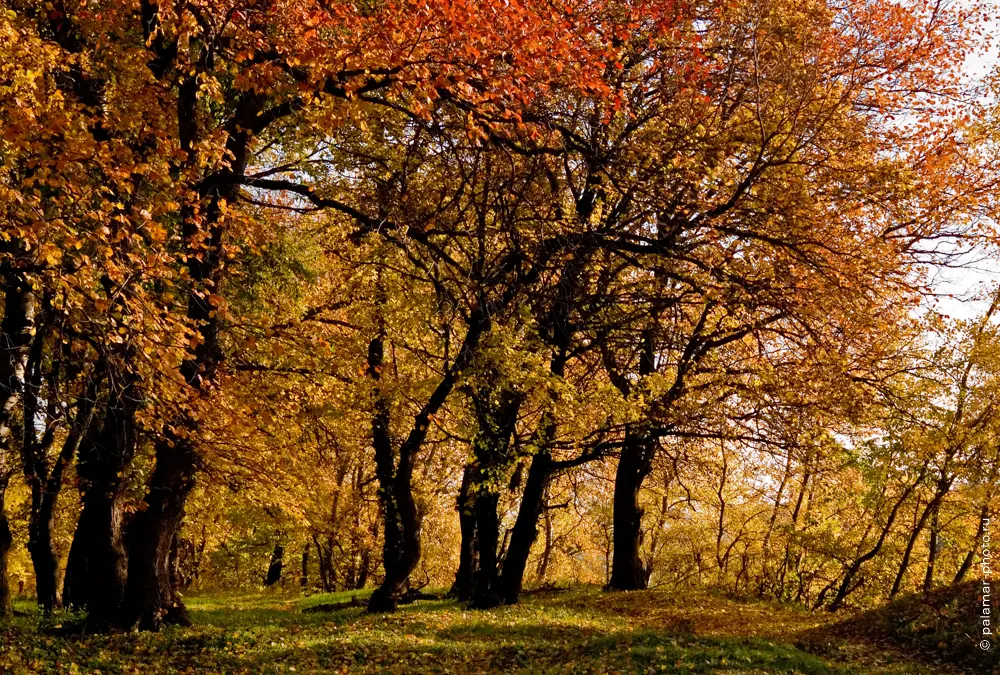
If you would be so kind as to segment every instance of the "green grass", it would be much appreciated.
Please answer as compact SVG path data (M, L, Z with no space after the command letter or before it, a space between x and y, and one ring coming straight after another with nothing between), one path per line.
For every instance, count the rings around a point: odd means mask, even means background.
M947 672L910 662L900 654L860 649L828 650L821 656L799 647L799 635L819 627L827 617L761 603L739 603L704 595L677 597L662 593L605 594L591 588L530 597L519 605L486 612L470 611L452 601L424 601L405 606L394 615L370 616L357 607L331 612L302 613L302 609L319 604L346 602L361 593L320 594L306 598L275 594L221 594L188 598L194 627L166 629L157 634L65 635L73 617L58 615L46 623L36 615L19 617L0 631L0 672L25 673L316 673L665 673L756 674L763 673L912 675Z

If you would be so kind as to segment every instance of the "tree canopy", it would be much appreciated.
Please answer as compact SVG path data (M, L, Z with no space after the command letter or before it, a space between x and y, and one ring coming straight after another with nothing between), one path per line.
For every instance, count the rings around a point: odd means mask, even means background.
M973 566L1000 470L998 288L975 287L975 312L949 318L935 304L935 275L975 258L996 266L997 121L992 80L973 81L962 70L983 45L986 4L875 0L578 0L539 2L244 0L0 1L0 331L0 614L10 612L11 582L25 581L46 613L62 605L84 611L93 627L131 629L189 622L182 595L192 589L300 583L306 591L375 588L367 609L383 613L440 585L477 609L517 603L525 586L571 579L617 589L704 587L834 610L962 582Z

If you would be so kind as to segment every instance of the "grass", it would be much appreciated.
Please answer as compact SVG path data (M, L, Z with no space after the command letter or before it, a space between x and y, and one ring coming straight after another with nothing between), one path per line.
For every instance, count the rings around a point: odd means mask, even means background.
M486 612L470 611L452 601L420 601L387 616L369 616L356 607L333 612L302 613L307 606L350 600L356 593L324 594L304 598L275 594L219 594L188 598L194 627L166 629L156 634L65 635L73 617L59 615L47 622L36 615L22 616L0 630L0 673L251 673L255 675L278 673L604 673L641 674L666 673L847 675L913 675L954 672L939 666L917 664L900 652L870 649L858 644L815 649L800 638L825 626L829 617L762 603L741 603L704 595L675 596L658 592L606 594L594 589L577 589L569 592L529 596L520 605Z

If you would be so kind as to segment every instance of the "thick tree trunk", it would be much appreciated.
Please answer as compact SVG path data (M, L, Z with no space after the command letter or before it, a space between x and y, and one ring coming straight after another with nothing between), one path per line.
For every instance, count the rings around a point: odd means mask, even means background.
M125 539L128 559L125 591L116 625L128 629L156 629L165 623L189 624L190 620L179 595L172 586L169 561L171 546L183 523L185 503L195 483L195 476L203 462L197 446L199 428L197 407L210 397L222 354L220 339L220 319L215 298L221 290L224 272L223 253L226 230L225 204L235 202L238 195L238 180L244 175L251 145L252 125L265 103L261 97L246 95L237 100L232 127L226 145L228 167L221 166L200 183L199 203L187 202L181 208L182 233L189 286L187 294L187 319L199 338L190 354L180 365L180 374L189 389L191 401L179 409L155 444L155 465L142 508L130 525ZM179 147L193 160L198 159L196 143L197 85L194 77L184 77L178 88Z
M410 575L419 562L421 550L421 522L412 490L413 456L407 449L408 443L403 443L391 494L386 496L394 503L395 522L386 521L384 555L385 576L382 583L373 593L367 609L372 613L394 611L405 590Z
M120 609L125 589L127 574L127 559L123 539L124 505L124 475L136 453L137 435L135 419L138 402L135 379L132 375L118 376L109 377L108 398L101 414L96 416L81 444L77 466L77 474L81 487L82 510L78 520L67 563L63 587L64 606L87 610L89 623L104 626L114 621Z
M32 489L32 505L28 531L29 535L28 546L36 578L36 592L38 603L47 614L61 604L58 557L53 540L54 516L62 486L64 472L75 456L79 447L91 424L98 394L99 384L103 377L104 365L103 359L91 375L91 382L77 403L77 412L61 451L49 472L43 448L38 448L27 477Z
M124 592L127 574L127 561L122 536L123 517L124 513L122 494L120 488L106 494L90 488L84 495L84 506L78 521L66 568L63 596L64 604L68 607L84 609L88 612L88 621L97 625L105 625L113 621L119 611Z
M647 577L640 556L642 510L639 503L639 493L643 482L651 468L654 442L637 429L627 429L616 474L613 502L613 539L614 551L609 589L622 591L645 589Z
M379 386L384 358L384 335L381 333L369 343L368 358L368 373L373 382L372 436L383 521L383 565L385 576L383 582L370 599L368 610L372 612L383 612L395 610L401 590L402 547L403 537L400 509L396 494L396 465L389 428L390 422L390 405Z
M479 563L474 575L474 581L470 606L477 608L489 608L497 606L501 600L498 591L498 566L499 522L498 513L499 493L494 490L482 490L475 498L476 536Z
M446 371L424 405L415 417L411 429L399 448L398 459L394 466L391 440L388 433L389 413L388 403L376 383L380 380L383 358L383 333L373 339L369 345L368 375L376 385L374 389L373 435L380 500L384 516L383 564L385 575L382 583L370 597L368 612L394 611L412 572L418 564L421 553L421 518L413 494L412 484L415 456L427 438L432 418L441 409L460 376L472 362L482 338L491 328L490 308L481 306L472 313L463 343L451 366Z
M493 367L487 367L479 375L480 384L471 394L478 429L472 444L475 461L473 480L474 510L478 566L473 577L472 606L478 608L494 607L501 602L498 586L498 552L500 529L498 509L501 486L514 459L511 443L522 399L518 392L503 383L503 375Z
M279 582L282 575L283 567L284 547L280 544L276 544L273 549L270 560L269 566L265 577L264 584L267 587L273 586Z
M630 424L626 430L616 474L613 501L613 551L612 570L608 588L614 590L637 590L646 588L648 578L640 557L642 510L639 503L639 495L643 482L651 470L656 441L640 428ZM655 372L655 342L652 328L647 328L642 333L642 341L637 372L640 378L649 376ZM631 396L632 387L628 378L612 372L612 378L624 396ZM612 357L606 355L605 359L609 372L615 371Z
M460 533L460 551L459 566L450 593L461 601L468 601L471 597L473 585L473 577L477 564L476 555L477 551L476 538L476 516L474 510L474 498L472 490L474 466L470 463L464 467L463 477L457 502L457 510L459 515Z
M505 604L516 604L522 589L524 573L533 543L537 537L537 523L542 507L545 488L551 476L552 458L548 450L542 448L533 456L529 467L522 499L511 535L499 581L500 600Z
M202 461L189 437L162 438L156 448L156 464L142 509L130 524L126 537L127 561L127 578L121 612L117 620L119 627L127 629L155 630L165 623L190 625L185 607L172 585L169 561L172 543L182 524L186 499L194 486L194 476Z
M50 614L55 608L59 607L58 578L58 560L52 539L53 512L38 514L29 525L29 536L28 547L36 582L36 595L37 603L42 609L45 614Z

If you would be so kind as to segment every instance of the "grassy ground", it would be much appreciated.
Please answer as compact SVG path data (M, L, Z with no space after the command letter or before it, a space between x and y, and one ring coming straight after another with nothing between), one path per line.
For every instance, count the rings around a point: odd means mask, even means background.
M0 630L0 672L23 673L355 673L697 673L753 675L767 673L909 675L955 672L942 667L911 662L905 654L819 638L829 617L771 605L742 603L705 596L677 596L656 592L608 595L592 588L526 597L521 605L487 612L468 611L453 601L420 601L391 616L367 616L358 607L334 612L302 613L305 607L348 600L353 594L317 595L305 599L276 595L219 595L189 598L194 627L167 629L157 634L65 635L74 622L66 615L44 623L36 616L22 616Z

